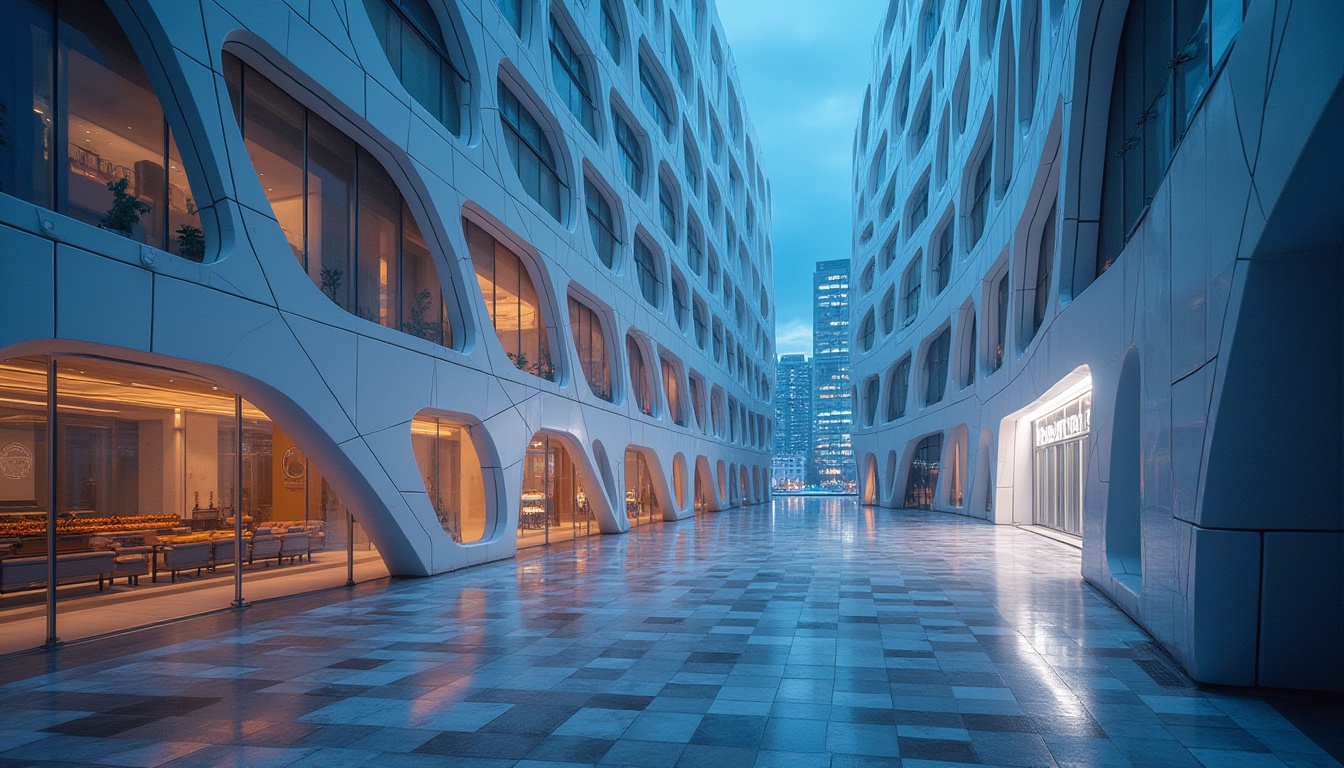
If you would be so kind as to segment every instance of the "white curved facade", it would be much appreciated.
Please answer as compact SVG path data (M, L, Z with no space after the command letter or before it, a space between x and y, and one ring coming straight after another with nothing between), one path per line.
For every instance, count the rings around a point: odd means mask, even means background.
M494 0L428 0L468 81L457 133L407 93L359 0L325 3L177 2L109 3L160 99L200 214L206 244L201 264L0 192L0 358L86 355L191 373L239 393L292 435L350 506L394 575L428 575L514 554L524 453L539 432L562 441L575 465L602 533L625 532L625 451L634 448L646 457L664 521L690 517L701 485L702 505L717 509L764 500L768 494L774 323L771 302L770 193L712 0L522 1L519 32ZM333 125L389 174L424 236L441 289L453 343L445 347L338 308L296 261L245 144L225 77L226 53L252 68L308 111ZM462 225L464 216L518 253L529 269L549 335L554 382L518 369L505 354L484 303ZM486 508L485 536L477 543L458 544L440 527L412 448L410 424L417 414L441 415L467 427L480 457ZM522 102L554 149L562 186L558 218L525 189L509 152L499 107L501 82ZM577 296L601 317L614 385L611 403L594 395L576 356L567 303ZM554 17L586 69L596 108L594 132L586 131L558 95L549 44ZM585 214L585 177L608 192L620 244L612 269L598 258ZM622 110L641 135L646 182L639 194L624 183L612 126L612 110ZM642 413L630 391L627 334L649 354L654 390L652 416ZM664 137L641 97L640 59L656 72L669 100L673 130ZM652 253L662 286L656 307L642 298L631 248L637 236ZM702 222L715 275L687 266L687 213ZM685 425L673 423L659 360L672 361ZM600 29L603 5L616 17L620 63L606 48ZM721 342L697 341L691 310L702 305ZM671 230L660 221L659 178L674 190ZM691 376L704 382L701 413L692 413ZM670 287L680 282L688 307L678 319ZM25 110L9 107L10 125Z
M1158 22L1129 34L1148 43L1123 45L1127 15L1171 13L1171 5L1139 0L930 0L893 3L876 41L872 77L855 137L853 291L855 446L864 501L890 507L925 506L1011 524L1052 526L1079 536L1083 576L1131 614L1201 682L1340 689L1344 680L1337 642L1344 627L1344 500L1341 490L1341 229L1344 56L1334 42L1344 18L1337 3L1254 1L1179 3L1174 28Z

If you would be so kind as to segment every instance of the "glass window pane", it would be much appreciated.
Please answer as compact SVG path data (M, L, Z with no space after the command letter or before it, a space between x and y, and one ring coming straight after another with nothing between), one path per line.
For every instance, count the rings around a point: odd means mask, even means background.
M54 162L55 106L53 98L54 56L54 20L49 2L15 2L7 5L5 24L0 26L0 49L5 51L6 68L0 69L0 123L3 139L0 143L0 191L49 209L54 208Z
M356 162L357 153L354 142L321 118L308 115L307 238L309 273L329 297L345 310L358 314L355 292L357 279L352 263ZM376 320L376 314L360 316Z
M390 177L372 157L361 151L359 155L359 197L357 266L355 286L356 314L365 319L388 327L399 328L398 309L401 303L397 291L400 285L399 267L400 223L401 216L399 195Z
M72 5L61 16L59 29L61 86L66 95L67 187L62 212L86 222L120 232L155 247L166 248L166 125L162 109L136 54L109 8L103 3Z

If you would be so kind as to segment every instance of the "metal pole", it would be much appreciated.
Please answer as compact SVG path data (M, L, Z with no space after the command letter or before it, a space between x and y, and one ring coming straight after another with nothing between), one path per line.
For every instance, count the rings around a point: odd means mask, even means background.
M234 506L234 533L235 541L234 566L235 597L231 605L236 608L245 608L247 604L243 597L242 560L242 530L243 526L242 487L243 460L242 451L243 446L242 423L242 401L240 395L235 394L235 477L233 498Z
M47 356L47 454L48 494L47 527L47 588L46 599L47 637L43 647L52 648L59 646L61 642L57 634L57 563L56 559L58 482L57 463L57 364L54 356Z
M346 586L351 587L355 585L354 572L354 517L352 513L347 510L347 579Z

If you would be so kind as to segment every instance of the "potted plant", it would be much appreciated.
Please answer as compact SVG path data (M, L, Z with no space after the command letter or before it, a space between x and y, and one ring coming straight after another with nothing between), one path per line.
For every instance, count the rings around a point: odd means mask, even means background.
M151 210L150 206L127 191L129 186L129 179L123 175L122 179L108 183L107 188L113 195L113 203L107 214L101 219L100 224L103 228L131 237L142 216Z

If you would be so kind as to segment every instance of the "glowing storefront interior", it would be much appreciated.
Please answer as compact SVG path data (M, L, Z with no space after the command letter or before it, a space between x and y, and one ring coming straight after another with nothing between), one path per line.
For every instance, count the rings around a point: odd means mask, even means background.
M376 575L386 575L376 551L321 470L283 429L245 399L203 378L173 370L91 357L14 358L0 365L0 615L16 620L40 616L43 595L49 626L59 613L80 611L116 600L197 592L210 585L221 587L215 597L184 598L175 606L153 608L156 617L169 618L227 606L249 595L256 580L269 580L266 595L341 585L353 579L355 564L374 565Z

